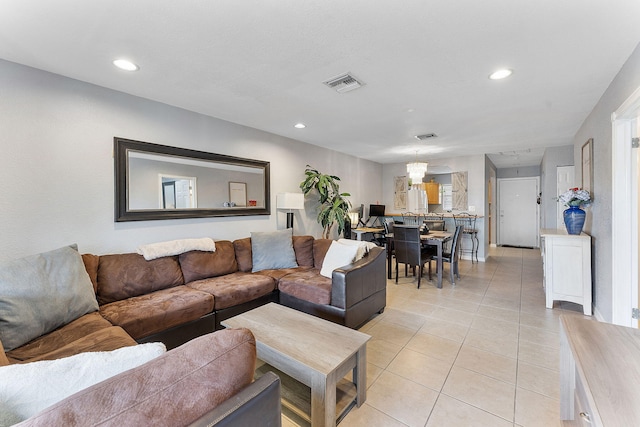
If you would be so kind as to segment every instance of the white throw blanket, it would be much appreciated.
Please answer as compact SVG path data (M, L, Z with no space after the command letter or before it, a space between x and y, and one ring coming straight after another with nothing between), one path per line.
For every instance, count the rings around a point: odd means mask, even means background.
M24 420L75 393L127 370L137 367L165 353L166 349L164 344L156 342L121 348L110 352L88 352L60 359L31 362L0 367L0 426L7 426Z
M213 252L215 252L215 244L212 238L196 238L192 239L185 239L142 245L138 247L137 252L138 254L143 255L146 260L151 260L166 256L171 256L195 250Z

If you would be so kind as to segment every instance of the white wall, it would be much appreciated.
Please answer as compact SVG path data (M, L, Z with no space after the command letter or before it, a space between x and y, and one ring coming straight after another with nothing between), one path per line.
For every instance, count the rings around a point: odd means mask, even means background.
M612 131L611 116L632 93L640 87L640 44L638 46L614 79L574 137L573 142L574 150L575 178L577 183L581 183L581 147L590 138L594 138L593 155L593 204L588 210L584 231L592 236L592 274L594 278L594 302L597 313L607 322L612 322L612 288L616 285L612 283L611 236L612 232L611 213L617 207L612 205Z
M181 238L209 236L218 239L234 239L249 236L251 231L264 231L285 228L286 214L275 211L275 197L278 192L299 192L299 183L304 179L304 168L308 163L323 172L342 177L341 190L352 193L351 201L356 205L382 199L382 168L379 164L221 120L0 60L0 142L3 154L0 160L0 181L2 185L0 200L0 260L19 257L77 242L81 251L99 254L133 251L140 244ZM114 223L114 185L113 140L114 136L271 162L271 194L272 216L258 216ZM294 233L321 236L322 230L316 221L315 203L307 200L307 211L295 213Z
M541 190L542 194L541 201L541 228L552 228L563 227L557 224L557 216L558 202L556 201L557 181L557 166L570 166L574 164L573 153L573 145L568 146L554 147L545 149L541 165Z

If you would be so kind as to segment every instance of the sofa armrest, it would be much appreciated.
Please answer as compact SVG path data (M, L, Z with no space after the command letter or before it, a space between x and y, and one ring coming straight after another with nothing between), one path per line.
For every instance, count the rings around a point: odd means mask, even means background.
M332 274L331 305L342 309L346 309L363 300L373 294L386 288L386 262L385 249L380 247L376 247L371 249L367 255L356 262L334 270Z
M229 427L257 426L274 427L281 427L280 379L274 372L268 372L232 397L191 424L190 427L204 427L208 426Z

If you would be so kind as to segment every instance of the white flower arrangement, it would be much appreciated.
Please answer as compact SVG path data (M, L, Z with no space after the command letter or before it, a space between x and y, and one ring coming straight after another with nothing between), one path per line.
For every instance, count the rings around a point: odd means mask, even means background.
M589 192L585 190L577 188L571 188L566 192L559 196L559 200L566 206L570 206L587 207L591 205L591 198Z

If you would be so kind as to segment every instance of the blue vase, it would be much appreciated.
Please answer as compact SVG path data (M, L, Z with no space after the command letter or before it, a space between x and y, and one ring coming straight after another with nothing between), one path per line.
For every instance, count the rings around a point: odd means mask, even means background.
M563 215L565 224L568 234L574 235L578 235L581 233L585 220L586 212L577 206L571 206L564 211Z

